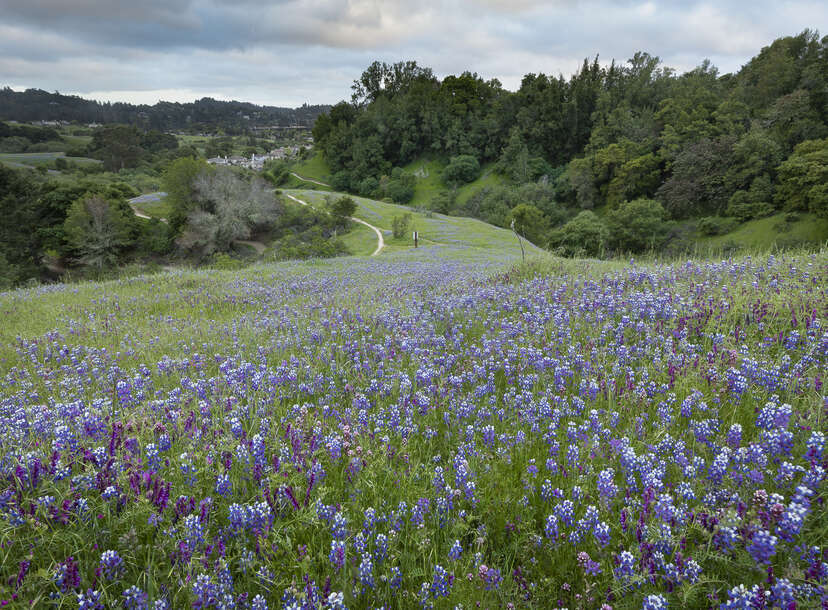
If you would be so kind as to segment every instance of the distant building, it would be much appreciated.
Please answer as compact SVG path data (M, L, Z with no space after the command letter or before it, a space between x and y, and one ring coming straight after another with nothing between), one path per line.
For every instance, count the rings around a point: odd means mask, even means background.
M261 171L265 163L270 160L278 160L291 158L295 156L299 153L299 147L295 146L287 146L274 149L263 155L259 155L253 154L250 159L241 156L221 157L215 157L207 160L208 164L219 166L225 166L229 165L243 167L257 171Z

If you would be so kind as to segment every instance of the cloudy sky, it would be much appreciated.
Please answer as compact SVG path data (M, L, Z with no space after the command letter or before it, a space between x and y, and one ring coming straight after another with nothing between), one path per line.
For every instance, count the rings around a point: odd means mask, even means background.
M571 75L585 58L599 54L601 61L625 61L637 50L646 50L681 72L708 58L723 72L734 71L775 38L828 24L828 3L821 1L726 0L718 2L685 1L535 0L0 0L0 85L21 89L32 87L106 100L154 103L157 99L188 101L205 96L284 106L333 102L350 97L350 84L373 59L389 62L413 59L442 76L470 70L486 78L497 78L510 90L518 87L523 74L531 72Z

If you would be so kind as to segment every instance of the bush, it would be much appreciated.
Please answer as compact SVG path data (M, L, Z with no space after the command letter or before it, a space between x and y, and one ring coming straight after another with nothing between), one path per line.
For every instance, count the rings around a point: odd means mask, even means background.
M550 234L549 243L550 248L562 255L575 257L584 256L595 256L599 255L607 238L607 229L603 222L592 211L586 210L581 212L574 218L561 227Z
M349 191L351 184L351 174L346 170L341 170L334 174L331 179L331 185L334 190L339 191Z
M478 176L480 172L480 166L478 161L473 155L460 155L451 158L449 165L443 171L443 180L450 185L462 184L474 181Z
M31 143L27 138L18 136L13 136L0 139L0 152L5 153L23 153L30 147Z
M449 214L454 207L456 196L456 192L452 191L445 191L447 192L442 192L432 198L430 205L430 209L438 213L445 214Z
M372 176L369 176L360 181L357 190L359 194L365 197L370 197L374 195L379 187L379 183L377 179Z
M412 216L410 213L405 213L400 216L395 216L392 220L392 231L394 239L400 239L404 238L408 231L411 222Z
M514 220L514 229L521 235L531 242L537 245L542 245L548 229L548 220L540 209L530 204L523 203L514 207L510 213L510 223Z
M401 204L405 204L411 201L415 195L416 180L415 175L404 173L397 168L392 172L392 179L388 181L386 188L387 195L391 197L394 202Z
M698 224L698 230L703 235L709 236L722 235L730 232L736 228L739 224L737 220L733 218L729 218L714 216L702 218Z
M664 221L665 212L661 204L654 200L646 199L638 199L623 203L619 208L610 212L607 217L607 227L609 231L608 246L619 251L638 252L658 248L665 239L668 227Z
M358 207L356 203L350 196L342 196L333 202L330 207L331 213L338 217L347 218L353 215Z

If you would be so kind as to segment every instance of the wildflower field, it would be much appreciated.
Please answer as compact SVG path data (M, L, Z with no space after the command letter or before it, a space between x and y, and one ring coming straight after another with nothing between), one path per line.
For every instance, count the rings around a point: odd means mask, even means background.
M107 283L51 286L0 294L0 604L17 608L328 608L819 608L828 603L828 512L826 508L826 396L828 255L824 253L649 264L540 259L523 266L510 256L443 256L434 248L375 257L260 266L237 272L178 272Z

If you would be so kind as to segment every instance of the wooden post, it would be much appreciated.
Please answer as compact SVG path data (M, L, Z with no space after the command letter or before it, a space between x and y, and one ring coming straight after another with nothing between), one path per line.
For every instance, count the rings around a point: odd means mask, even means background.
M416 249L418 246L418 232L414 230L413 235L414 245Z
M520 236L515 227L515 221L513 218L510 226L516 236L520 246L522 255L522 262L525 263L525 253L523 244Z

